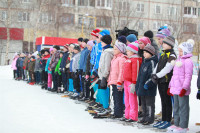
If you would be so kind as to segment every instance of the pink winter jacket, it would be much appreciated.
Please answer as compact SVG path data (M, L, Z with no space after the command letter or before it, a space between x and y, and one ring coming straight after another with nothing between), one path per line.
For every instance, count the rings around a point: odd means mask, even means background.
M19 57L15 58L14 58L12 62L11 67L13 70L17 70L16 63L16 62L18 58Z
M191 91L191 83L193 72L193 63L191 58L189 57L192 57L192 54L188 54L186 55L185 55L181 57L180 57L176 60L175 65L173 69L173 75L170 82L169 86L170 90L170 94L171 93L175 95L179 95L182 89L188 90L187 91L185 95L189 95Z
M108 80L108 85L113 85L111 84L116 85L118 85L116 84L122 85L123 81L124 81L123 78L123 74L122 76L123 72L123 66L126 59L125 60L125 55L121 53L113 57L112 62L111 60L111 65L110 74Z

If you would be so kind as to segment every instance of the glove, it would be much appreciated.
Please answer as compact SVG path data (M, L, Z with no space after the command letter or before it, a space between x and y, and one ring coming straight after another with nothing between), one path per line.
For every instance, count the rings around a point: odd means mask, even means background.
M100 84L101 88L99 89L106 89L107 87L107 81L105 77L103 77Z
M89 79L89 75L86 75L85 78L87 81Z
M144 87L145 90L148 90L148 85L145 84Z
M199 101L200 99L200 88L197 93L197 96L196 96Z
M169 96L173 96L172 92L171 94L170 92L170 88L168 88L167 93Z
M156 84L157 84L158 80L158 78L156 74L152 74L151 78L153 83Z
M184 89L182 89L179 95L181 97L185 96L185 93L188 92Z
M134 94L135 92L135 84L131 84L130 86L129 84L130 89L130 93Z

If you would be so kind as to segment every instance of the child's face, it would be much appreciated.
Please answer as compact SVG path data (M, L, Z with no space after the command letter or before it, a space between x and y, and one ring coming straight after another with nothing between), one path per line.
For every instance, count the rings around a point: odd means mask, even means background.
M183 50L180 48L178 48L179 54L179 56L183 56Z
M60 58L64 57L63 56L62 52L61 54L60 52Z
M74 53L79 53L79 51L75 49L74 50L73 49Z
M44 54L45 56L49 54L46 50Z
M68 50L68 49L64 47L63 50L65 52L69 51Z
M165 43L163 43L162 47L163 45L163 50L167 50L172 49L172 47Z
M82 47L86 48L85 47L88 45L84 42L82 42Z
M53 48L53 51L56 52L58 50L55 48Z
M114 48L114 55L119 55L117 54L121 53L117 47L115 45Z
M133 55L135 54L131 51L129 50L127 50L127 51L127 56L130 57Z
M144 49L145 45L143 42L139 41L139 47L140 49Z
M158 43L160 45L162 45L164 39L159 37L157 37Z
M92 50L92 46L88 45L87 46L88 50L91 51Z
M81 45L83 43L80 41L78 41L78 44Z
M53 54L54 53L53 49L50 53Z
M149 53L145 51L144 52L143 54L145 59L148 59L152 57L153 56Z
M104 47L108 44L105 44L105 43L101 41L102 47Z

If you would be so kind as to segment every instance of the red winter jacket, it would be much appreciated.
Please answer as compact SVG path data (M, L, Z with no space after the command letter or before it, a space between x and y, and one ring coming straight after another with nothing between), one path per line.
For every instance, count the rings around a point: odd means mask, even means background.
M126 57L126 60L124 64L124 71L123 73L124 81L129 81L133 83L134 84L136 84L137 78L141 64L142 64L142 58L137 55L134 55L130 57L131 58Z

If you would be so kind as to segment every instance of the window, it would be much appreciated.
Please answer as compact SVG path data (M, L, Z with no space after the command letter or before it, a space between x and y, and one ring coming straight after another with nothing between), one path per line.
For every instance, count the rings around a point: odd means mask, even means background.
M161 6L157 5L155 7L155 13L157 14L161 14Z
M200 8L198 8L198 15L200 18Z
M159 22L154 22L153 25L153 30L157 30L161 27L161 23Z
M129 11L130 7L130 6L129 2L123 1L125 2L121 1L123 2L119 2L119 10L122 11Z
M103 16L105 17L97 17L97 27L111 27L111 18L109 17Z
M74 24L74 14L69 14L65 13L67 14L63 14L62 19L62 23L70 24Z
M168 15L176 15L176 9L177 11L176 7L169 7L168 10Z
M30 3L32 1L30 0L22 0L22 3Z
M139 21L138 25L139 29L139 30L143 30L144 26L144 25L143 21Z
M97 0L96 6L98 7L111 8L112 6L112 0Z
M196 16L197 14L197 8L191 7L184 7L184 14L187 15L192 15ZM198 9L198 11L199 11L199 10Z
M190 23L186 23L185 25L184 23L183 32L186 34L196 34L197 25L195 24Z
M18 21L21 22L26 22L30 21L30 13L26 12L18 12Z
M138 3L137 6L137 12L144 12L144 4L142 4Z
M1 14L1 20L4 21L7 19L7 11L2 11Z
M78 0L78 6L88 6L95 7L95 0ZM101 5L101 0L98 0L97 2L97 6L98 4Z
M74 4L74 0L62 0L63 7L64 6L73 6Z

